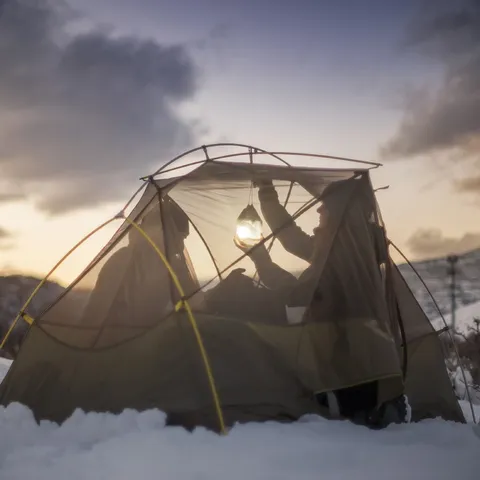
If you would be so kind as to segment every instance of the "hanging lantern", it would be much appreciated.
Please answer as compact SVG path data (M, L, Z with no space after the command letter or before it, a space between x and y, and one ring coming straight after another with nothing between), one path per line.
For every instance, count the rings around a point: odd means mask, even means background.
M253 247L263 239L262 232L263 223L254 206L250 204L240 213L239 218L237 218L235 239L238 244L244 247Z

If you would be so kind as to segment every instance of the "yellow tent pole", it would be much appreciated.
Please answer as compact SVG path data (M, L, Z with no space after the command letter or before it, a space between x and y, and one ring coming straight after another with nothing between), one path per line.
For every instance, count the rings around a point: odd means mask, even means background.
M26 308L27 308L35 296L48 279L55 271L75 250L96 233L110 223L119 217L115 216L97 227L84 237L62 257L39 283L28 298L14 319L0 344L0 349L2 349L16 325L20 317L24 317ZM33 322L32 317L28 316L26 320L30 326Z
M136 222L125 216L125 220L141 234L148 242L156 252L166 267L182 299L176 306L177 311L184 305L188 317L193 329L200 352L205 368L214 402L215 409L217 414L221 433L226 435L226 431L223 414L216 385L211 367L205 347L196 321L188 301L185 298L185 293L176 274L168 260L148 234Z

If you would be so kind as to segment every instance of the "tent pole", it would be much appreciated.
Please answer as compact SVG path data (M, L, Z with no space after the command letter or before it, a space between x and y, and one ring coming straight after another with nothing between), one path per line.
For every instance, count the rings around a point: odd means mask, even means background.
M152 174L141 177L141 180L145 180L149 178L149 177L153 177L161 173L169 166L173 163L186 156L201 150L205 152L210 148L221 147L228 147L247 148L245 149L253 148L257 153L261 153L273 156L275 158L286 165L286 166L291 167L291 165L287 162L274 153L271 153L260 148L245 144L233 143L216 143L214 144L202 145L202 146L194 148L183 153L179 155L168 161L158 169ZM207 160L209 160L208 155L206 153ZM222 156L217 159L226 158Z
M216 262L211 249L207 243L204 237L196 225L192 220L190 216L182 209L189 221L205 246L213 263L218 276L221 281L222 279L222 273L219 268ZM173 202L178 205L173 199L172 200Z
M223 410L222 410L217 388L210 362L205 348L201 334L186 295L180 282L173 268L168 260L145 230L134 221L127 217L124 217L126 221L142 235L155 251L162 261L167 269L176 288L180 296L180 300L175 307L175 312L184 307L192 327L200 352L207 376L213 399L214 405L218 418L220 431L224 436L228 433L224 421Z
M285 209L287 205L291 195L293 188L295 182L291 181L290 184L289 189L283 206ZM267 248L268 253L270 253L276 238L277 237L273 237L268 247ZM258 274L258 269L256 269L253 279L254 279L254 281ZM260 283L260 279L258 279L257 283L257 287Z
M78 248L86 241L107 225L114 221L118 217L113 217L97 227L85 236L64 255L51 269L47 274L39 283L25 302L13 321L0 344L0 349L3 348L13 330L18 322L18 320L26 314L25 310L29 305L40 289L63 262ZM55 300L52 304L57 302Z

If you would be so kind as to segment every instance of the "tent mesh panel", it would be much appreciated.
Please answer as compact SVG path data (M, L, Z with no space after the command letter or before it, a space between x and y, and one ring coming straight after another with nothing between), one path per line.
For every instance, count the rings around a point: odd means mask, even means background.
M327 391L380 380L379 400L392 398L403 392L398 326L392 299L397 294L387 267L389 260L382 223L367 172L300 169L273 166L208 162L181 179L158 179L150 184L131 216L165 255L178 277L196 317L211 362L223 409L232 412L231 419L260 415L287 414L294 417L315 410L312 392ZM211 398L191 328L181 312L174 312L180 297L161 258L137 230L125 223L67 293L48 309L32 329L2 391L2 402L17 400L35 407L39 415L58 418L64 411L80 406L86 409L161 408L167 411L212 409ZM265 242L244 255L233 242L238 215L251 200L262 218ZM32 370L40 361L61 377L63 404L56 408L38 395L43 374ZM32 378L27 386L14 379L21 373ZM444 393L445 408L455 410L448 393Z

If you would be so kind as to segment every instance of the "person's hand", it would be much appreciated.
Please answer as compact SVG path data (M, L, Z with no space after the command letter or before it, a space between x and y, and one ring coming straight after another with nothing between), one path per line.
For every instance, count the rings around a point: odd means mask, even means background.
M250 250L251 250L258 245L264 241L264 237L262 235L261 237L258 241L258 242L253 245L249 244L249 245L243 242L236 236L235 236L233 240L236 247L243 251L244 253L249 254ZM264 245L261 245L260 248L264 248Z
M228 277L232 277L242 275L246 272L246 269L244 268L237 268L233 270L232 270L228 276Z
M240 249L243 253L248 254L248 253L252 247L245 244L236 236L235 236L233 240L236 247Z
M262 188L273 187L273 183L271 179L264 179L260 178L253 181L253 186L256 188Z

